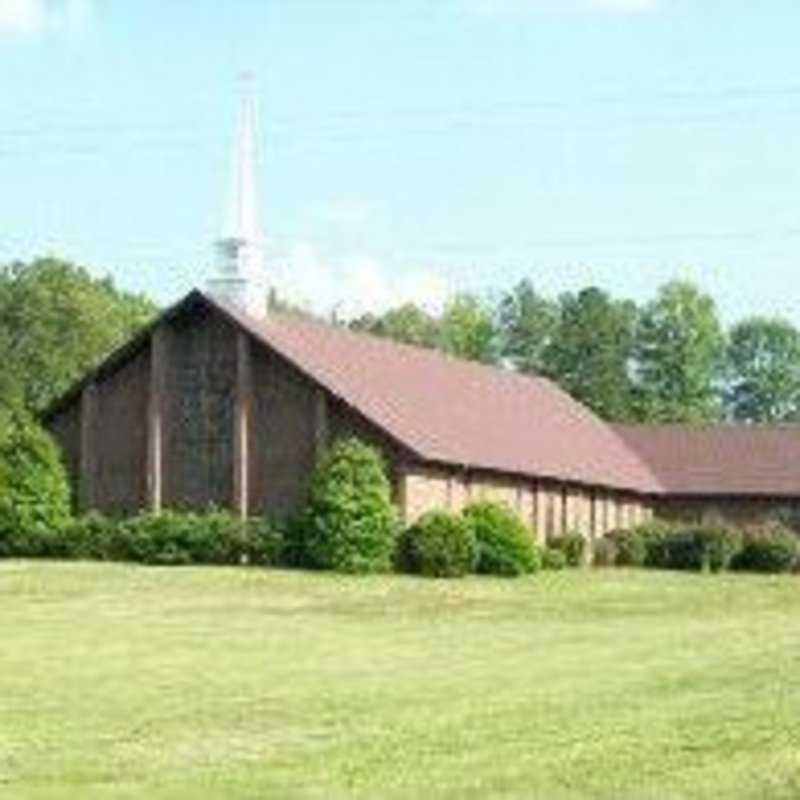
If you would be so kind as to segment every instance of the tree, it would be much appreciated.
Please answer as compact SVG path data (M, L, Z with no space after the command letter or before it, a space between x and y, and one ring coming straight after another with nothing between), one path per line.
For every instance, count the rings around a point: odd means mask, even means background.
M473 294L463 293L455 296L447 303L441 319L440 346L444 351L465 359L489 363L495 362L497 358L497 336L491 313L483 302Z
M576 295L566 294L560 299L560 314L551 338L542 355L542 364L545 374L558 382L567 392L605 418L618 421L630 419L633 414L633 388L630 372L637 307L631 302L614 300L598 288L591 287L583 290Z
M43 409L72 383L151 319L155 311L153 304L142 296L119 292L110 278L95 279L84 269L67 262L46 258L27 264L16 262L0 269L0 357L6 374L0 388L4 397L19 397L27 408L36 411Z
M800 419L800 332L788 321L778 318L751 317L735 325L730 333L727 351L727 368L728 384L725 399L729 415L736 420L751 422L776 422Z
M407 303L379 315L368 313L350 322L349 327L354 330L362 331L408 344L431 348L436 347L439 337L439 323L437 319L423 309L413 303Z
M529 280L525 279L503 295L498 305L496 313L499 338L500 342L499 347L500 356L521 372L541 372L544 368L543 354L552 340L557 321L558 310L555 304L537 294Z
M0 404L0 556L34 556L46 554L46 541L60 531L70 517L70 491L65 471L56 445L24 409Z
M265 302L265 309L268 314L274 313L287 316L296 317L309 320L323 321L323 318L316 314L309 308L303 305L294 302L282 296L276 288L272 287L268 291ZM336 323L335 315L332 315L331 322Z
M636 385L638 396L638 415L642 420L696 423L714 421L720 417L719 388L723 365L724 337L713 300L689 282L673 281L663 286L654 300L646 306L640 317L636 340Z

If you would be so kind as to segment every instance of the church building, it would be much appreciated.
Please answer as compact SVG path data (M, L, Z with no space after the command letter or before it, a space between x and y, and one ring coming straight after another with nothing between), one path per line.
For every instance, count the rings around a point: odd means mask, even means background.
M777 514L794 514L800 499L800 428L641 426L611 426L546 379L479 364L287 314L266 313L263 291L254 291L251 278L261 270L262 248L255 192L255 105L246 97L237 151L236 188L231 218L219 247L220 266L207 291L193 290L65 394L45 413L44 422L62 448L78 507L116 514L144 510L230 508L244 516L290 514L304 505L312 470L321 453L338 438L356 436L378 447L388 464L395 501L407 522L433 507L457 510L472 499L487 497L509 503L542 540L573 530L593 539L611 530L634 525L656 514L698 520L714 517L749 526Z

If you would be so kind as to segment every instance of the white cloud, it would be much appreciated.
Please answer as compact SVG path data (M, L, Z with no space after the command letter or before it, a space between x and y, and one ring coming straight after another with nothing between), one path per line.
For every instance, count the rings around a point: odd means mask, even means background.
M90 25L94 12L94 0L0 0L0 35L37 36L45 34L75 34L83 32Z
M368 256L352 256L337 260L327 260L310 244L297 244L282 258L270 258L269 281L277 289L280 296L322 314L327 314L335 310L338 316L348 318L367 312L380 313L405 302L414 302L433 311L439 311L449 295L448 285L442 276L430 269L412 268L400 271L392 269Z
M639 14L657 11L662 6L662 0L467 0L469 7L475 12L484 17L519 16L541 13L553 14L594 13L612 15Z

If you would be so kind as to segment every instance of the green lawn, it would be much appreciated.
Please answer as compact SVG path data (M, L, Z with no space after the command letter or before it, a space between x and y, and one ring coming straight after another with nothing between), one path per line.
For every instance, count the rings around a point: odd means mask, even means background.
M800 578L714 577L607 571L552 574L511 582L482 579L440 583L391 576L365 579L239 569L157 569L115 565L0 563L0 798L260 798L615 798L800 798Z

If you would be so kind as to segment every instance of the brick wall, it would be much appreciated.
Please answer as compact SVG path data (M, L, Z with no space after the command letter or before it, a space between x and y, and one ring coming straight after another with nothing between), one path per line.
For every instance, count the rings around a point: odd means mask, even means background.
M437 508L458 512L467 502L483 498L504 503L516 511L541 542L567 532L577 532L588 538L597 538L620 526L637 524L652 515L647 501L632 494L568 485L550 480L535 481L530 479L448 469L444 466L408 465L401 477L401 510L407 523L413 522L426 512Z
M778 518L800 522L800 499L763 497L765 498L733 498L659 499L655 507L656 514L666 519L690 523L721 522L739 527L748 528L756 527Z

